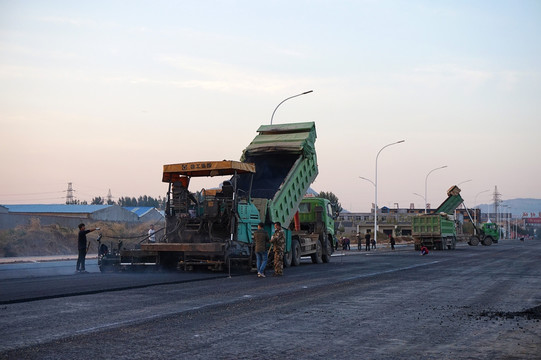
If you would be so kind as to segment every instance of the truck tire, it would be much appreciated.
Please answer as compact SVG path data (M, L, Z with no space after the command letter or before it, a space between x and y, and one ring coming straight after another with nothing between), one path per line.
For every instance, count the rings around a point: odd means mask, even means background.
M480 241L478 237L476 236L471 236L468 242L469 245L472 246L478 246L478 245Z
M331 255L333 251L331 244L331 243L328 238L325 241L326 246L325 247L322 255L322 259L324 263L329 263L331 260Z
M299 241L297 239L293 239L292 242L292 265L295 266L299 266L301 262L301 249Z
M288 251L290 252L285 252L284 255L283 261L283 265L285 268L289 268L292 264L292 251Z
M322 254L323 256L323 250L322 245L320 240L318 240L316 244L316 252L311 255L312 262L316 264L320 264L323 263Z
M486 246L488 246L492 245L493 241L493 238L490 236L488 236L484 238L482 244Z

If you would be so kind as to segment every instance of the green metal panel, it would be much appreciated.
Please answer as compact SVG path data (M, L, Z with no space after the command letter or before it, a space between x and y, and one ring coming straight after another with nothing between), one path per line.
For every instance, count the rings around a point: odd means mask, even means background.
M250 204L239 204L237 208L238 210L238 216L239 220L237 226L237 240L241 242L248 243L252 243L252 236L253 232L257 229L257 226L260 221L259 212L254 204L248 203Z
M315 140L317 136L314 122L307 122L303 123L299 123L275 125L263 125L258 130L259 133L244 151L240 161L245 161L246 157L266 153L281 153L302 154L307 157L315 154Z
M442 212L448 214L453 214L456 209L463 201L463 200L459 193L458 195L452 195L447 198L436 210L436 214Z
M288 174L286 178L272 200L269 204L271 219L274 222L279 221L287 227L291 222L298 208L298 207L310 185L314 180L318 174L317 163L317 159L315 154L308 158L299 157Z
M416 216L412 218L412 235L415 237L444 237L455 236L456 232L454 222L438 214L432 214L430 215L422 215Z

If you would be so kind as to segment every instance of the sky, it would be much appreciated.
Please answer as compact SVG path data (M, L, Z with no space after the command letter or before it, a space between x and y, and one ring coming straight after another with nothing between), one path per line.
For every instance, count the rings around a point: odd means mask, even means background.
M490 202L496 186L503 199L540 198L541 156L541 2L536 0L484 1L299 0L145 1L32 1L0 0L0 204L64 203L69 182L81 202L111 192L113 197L166 196L167 184L161 182L163 165L195 161L238 160L260 126L269 124L274 109L273 124L315 121L319 174L311 188L336 194L345 210L369 212L375 199L376 163L378 206L424 207L425 198L434 208L446 198L446 189L458 183L467 206ZM218 186L223 178L192 180L191 191ZM310 90L314 92L287 100L275 109L283 99Z

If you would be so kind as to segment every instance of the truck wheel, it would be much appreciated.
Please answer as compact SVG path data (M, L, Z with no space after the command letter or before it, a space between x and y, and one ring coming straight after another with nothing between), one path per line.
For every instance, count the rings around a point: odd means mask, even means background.
M470 239L468 243L471 246L478 246L478 245L480 241L478 237L477 236L474 236L470 237Z
M482 243L483 245L488 246L492 245L493 241L493 238L490 236L486 236L488 237L485 237Z
M284 252L284 256L283 263L284 267L289 268L291 266L292 262L292 251L290 251L285 253Z
M295 266L299 266L301 262L301 248L298 240L297 239L293 239L292 242L292 265Z
M323 252L322 259L324 263L328 263L331 261L332 247L330 242L327 238L325 241L326 246Z
M311 255L312 262L318 264L324 263L323 262L322 256L323 251L322 247L321 242L319 239L316 244L316 251L315 253Z

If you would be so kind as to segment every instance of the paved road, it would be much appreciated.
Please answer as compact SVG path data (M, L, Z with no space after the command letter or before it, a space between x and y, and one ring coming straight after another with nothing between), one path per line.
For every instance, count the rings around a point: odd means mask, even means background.
M299 267L287 269L283 278L246 276L236 276L55 298L1 305L0 310L0 359L71 359L76 357L126 359L209 359L274 359L278 358L307 359L363 358L370 359L537 359L541 353L541 243L504 242L490 247L460 247L455 251L432 252L426 257L412 251L377 251L354 256L334 257L330 264L316 265L304 263Z

